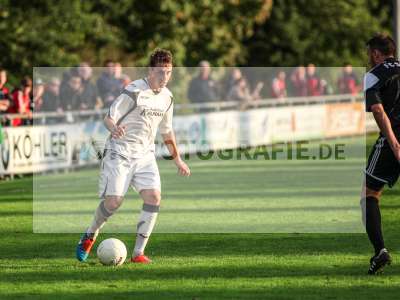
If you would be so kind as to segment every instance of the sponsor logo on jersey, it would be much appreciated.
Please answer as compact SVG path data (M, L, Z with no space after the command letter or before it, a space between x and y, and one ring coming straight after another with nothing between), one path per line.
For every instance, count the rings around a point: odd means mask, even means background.
M141 113L139 114L142 116L159 117L163 117L164 113L165 112L161 110L151 109L145 109L147 108L143 109Z

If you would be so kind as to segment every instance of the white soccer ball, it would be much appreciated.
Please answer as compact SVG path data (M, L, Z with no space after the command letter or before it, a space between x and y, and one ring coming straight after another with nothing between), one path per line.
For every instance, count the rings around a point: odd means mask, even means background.
M127 250L125 244L121 241L117 239L113 238L108 238L110 239L103 240L99 245L97 249L97 255L100 261L104 265L109 265L118 266L123 264L126 258L127 254Z

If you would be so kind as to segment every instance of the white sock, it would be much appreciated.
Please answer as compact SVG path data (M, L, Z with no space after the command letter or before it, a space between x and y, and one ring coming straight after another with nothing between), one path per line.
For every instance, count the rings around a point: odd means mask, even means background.
M99 205L96 210L91 224L90 226L87 230L87 234L93 238L95 239L96 238L98 234L100 229L104 226L108 219L115 211L111 211L106 208L104 203L105 203L104 199Z
M145 203L140 214L137 226L137 232L136 241L134 249L133 256L142 255L155 224L159 210L159 205L150 205Z

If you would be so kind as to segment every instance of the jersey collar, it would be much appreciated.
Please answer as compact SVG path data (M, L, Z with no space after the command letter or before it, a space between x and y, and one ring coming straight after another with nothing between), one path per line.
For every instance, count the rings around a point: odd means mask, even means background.
M158 92L155 91L151 89L149 82L147 78L148 77L144 77L142 80L144 81L150 90L152 90L152 92L156 95L160 94L165 93L169 96L172 97L172 93L170 92L168 88L164 87Z

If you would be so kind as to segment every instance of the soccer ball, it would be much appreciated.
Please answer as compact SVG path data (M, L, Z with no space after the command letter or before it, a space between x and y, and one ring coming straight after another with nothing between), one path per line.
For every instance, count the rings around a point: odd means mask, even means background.
M103 240L99 245L97 249L97 255L100 261L104 265L109 265L118 266L123 264L126 258L127 254L127 250L125 244L121 241L117 239L113 238L108 238L110 239Z

